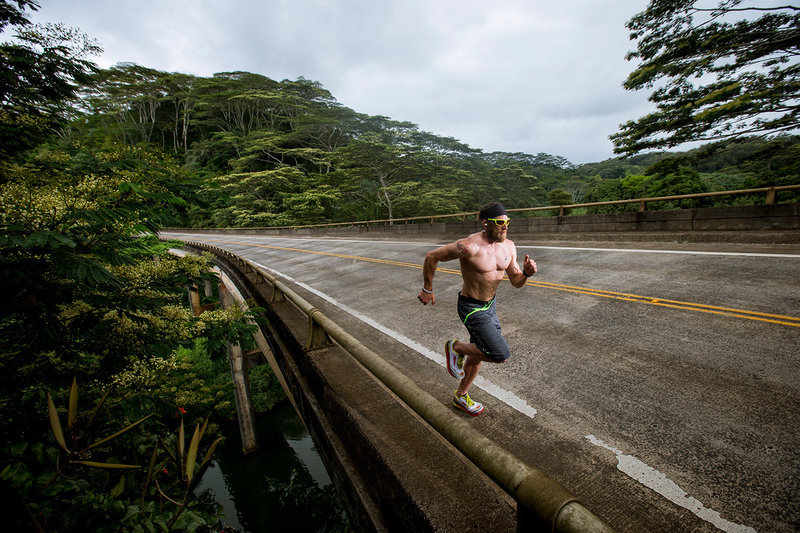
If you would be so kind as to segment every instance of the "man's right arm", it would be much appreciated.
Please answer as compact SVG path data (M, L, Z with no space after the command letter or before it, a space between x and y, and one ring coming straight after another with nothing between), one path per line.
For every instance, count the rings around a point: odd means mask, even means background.
M424 304L430 303L435 306L435 297L433 291L433 278L439 262L451 260L471 255L468 245L463 240L459 240L450 244L437 248L426 253L423 268L423 288L418 295L418 299Z

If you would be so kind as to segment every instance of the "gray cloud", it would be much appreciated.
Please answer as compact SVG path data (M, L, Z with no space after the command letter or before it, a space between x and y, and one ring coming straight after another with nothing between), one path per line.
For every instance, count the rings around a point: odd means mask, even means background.
M97 61L104 67L126 60L162 70L207 76L220 71L247 70L278 80L302 77L320 82L343 104L359 112L415 122L424 130L456 138L484 151L543 152L563 156L576 163L598 161L613 156L609 137L621 122L637 118L651 109L644 94L625 92L620 85L634 67L623 58L635 43L629 42L625 22L647 6L647 0L578 0L546 3L512 0L491 3L477 0L385 0L285 0L224 2L212 0L118 0L114 2L64 0L44 3L33 20L67 23L98 39L106 51Z

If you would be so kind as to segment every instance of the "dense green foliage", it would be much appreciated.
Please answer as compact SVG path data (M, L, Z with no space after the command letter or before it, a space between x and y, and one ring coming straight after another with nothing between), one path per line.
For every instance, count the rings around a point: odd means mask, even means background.
M627 90L654 89L649 99L657 105L656 111L621 126L620 132L612 136L616 153L633 154L647 149L676 146L689 141L704 141L735 138L747 135L796 131L800 123L800 89L798 56L800 52L800 7L753 0L718 0L713 7L697 0L651 0L646 10L633 17L627 25L638 47L627 58L642 61L623 84Z
M562 157L545 154L485 153L452 139L421 131L416 125L379 116L366 116L340 105L320 84L303 79L278 81L246 72L221 73L208 78L164 72L124 63L97 75L96 82L85 94L86 117L72 124L69 134L97 146L112 144L155 146L170 154L183 173L178 181L188 208L172 211L172 225L211 227L276 226L393 218L474 211L487 201L498 200L513 208L630 197L603 181L661 172L649 167L666 158L679 158L681 165L700 173L704 186L685 185L686 190L713 190L799 181L797 170L790 162L798 140L790 136L770 140L750 138L716 144L684 154L657 153L577 166ZM681 189L659 178L639 192L663 196ZM775 157L784 161L780 169L774 166ZM562 190L553 202L552 192Z
M148 455L162 443L174 442L178 424L212 415L216 424L234 415L224 341L247 341L249 332L239 308L207 311L196 318L187 307L187 286L213 279L207 259L191 255L180 258L166 253L166 246L152 235L161 212L182 202L168 191L169 169L161 158L139 148L121 147L111 152L75 148L71 153L38 148L25 165L6 164L0 191L0 273L9 290L0 309L0 411L3 446L0 450L0 482L44 530L64 531L117 529L120 522L132 529L166 527L184 529L215 521L213 503L197 507L187 478L174 478L175 468L158 468L152 476L141 477ZM99 436L111 434L137 419L152 416L128 435L95 448L57 446L47 420L46 391L58 398L75 377L82 385L82 396L95 400L109 390L103 409L91 417ZM265 408L277 401L274 380L270 376L261 378ZM139 467L133 472L120 473L81 462L131 464ZM162 508L167 496L180 504ZM164 451L158 461L168 461ZM11 524L25 517L11 517Z
M0 309L0 493L13 511L5 520L7 529L47 531L194 531L217 525L217 503L197 500L193 491L218 441L208 437L220 422L234 417L232 385L225 378L228 365L224 343L252 341L252 327L241 309L209 310L197 317L188 309L186 287L216 280L205 257L171 255L155 235L160 223L185 209L186 180L181 166L155 146L83 142L77 134L54 138L55 128L64 128L79 83L85 83L96 69L75 50L84 39L71 31L48 33L44 47L4 44L0 54L4 63L0 120L3 147L0 156L0 278L7 290ZM28 26L22 8L36 5L23 0L16 4L0 3L0 21L27 27L19 34L41 35ZM281 396L273 376L262 373L255 381L259 405L270 408ZM196 434L184 434L184 423L197 425Z

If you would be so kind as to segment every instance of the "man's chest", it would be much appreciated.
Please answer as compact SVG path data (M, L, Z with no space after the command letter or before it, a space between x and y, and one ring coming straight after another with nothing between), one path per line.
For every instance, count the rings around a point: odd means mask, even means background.
M496 246L494 247L486 247L481 249L478 254L470 258L474 269L481 272L505 271L509 266L511 259L510 254L506 247L502 246Z

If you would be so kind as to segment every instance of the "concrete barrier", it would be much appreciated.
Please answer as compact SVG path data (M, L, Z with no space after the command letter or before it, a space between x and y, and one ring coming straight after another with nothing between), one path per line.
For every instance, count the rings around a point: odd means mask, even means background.
M511 231L514 239L524 241L571 241L575 240L705 242L726 242L756 244L800 244L800 203L731 207L701 208L659 211L643 211L602 214L559 216L515 217L513 213ZM446 241L481 230L479 222L473 219L464 221L381 224L362 224L350 226L275 229L249 228L167 228L163 230L196 233L212 233L228 232L274 236L384 239L399 238L414 240L420 239Z

